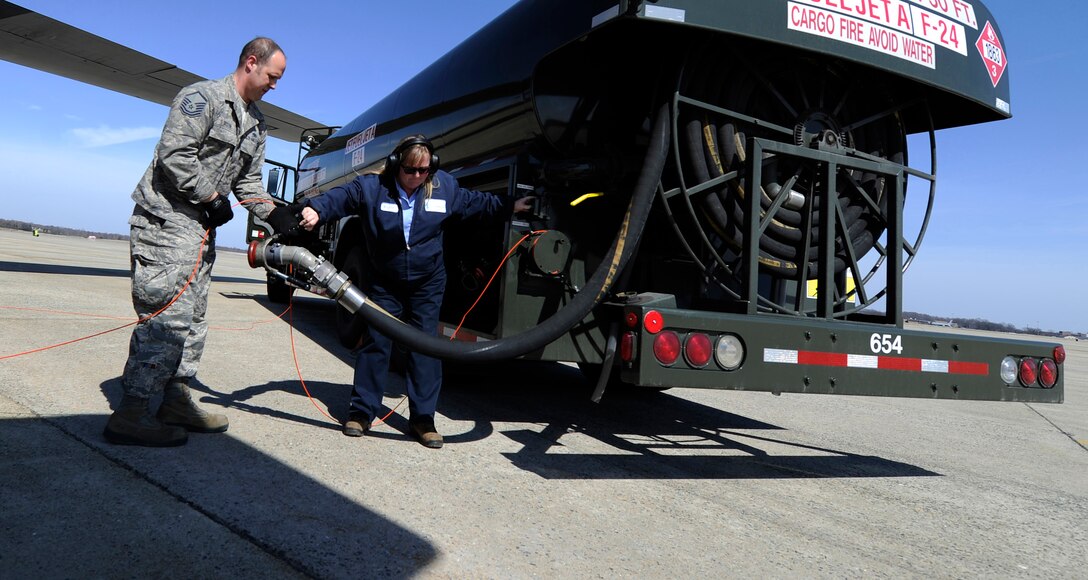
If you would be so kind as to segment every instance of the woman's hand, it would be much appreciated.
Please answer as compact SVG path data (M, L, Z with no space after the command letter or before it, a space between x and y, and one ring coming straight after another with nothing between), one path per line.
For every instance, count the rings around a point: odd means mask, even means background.
M302 209L300 225L309 232L320 222L320 217L318 213L310 207L306 207Z
M522 213L531 211L533 206L533 201L537 198L534 196L526 196L515 201L513 209L514 213Z

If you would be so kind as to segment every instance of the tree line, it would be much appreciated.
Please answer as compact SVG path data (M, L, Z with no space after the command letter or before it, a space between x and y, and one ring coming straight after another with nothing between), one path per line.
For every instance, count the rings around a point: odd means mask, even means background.
M50 226L23 221L6 219L0 218L0 228L31 232L36 230L40 233L69 236L87 237L92 236L103 239L122 240L128 240L130 236L120 234L110 233L94 232L80 229L57 226Z
M1027 334L1056 337L1079 333L1061 331L1045 330L1033 327L1019 328L1011 324L995 322L978 318L958 318L936 317L928 314L904 311L904 319L929 324L950 322L960 328L988 331Z
M0 218L0 228L39 233L57 235L81 237L87 238L92 236L99 239L120 240L129 241L129 235L125 234L98 232L60 226L52 226L23 221ZM216 244L216 249L220 251L245 252L246 250Z

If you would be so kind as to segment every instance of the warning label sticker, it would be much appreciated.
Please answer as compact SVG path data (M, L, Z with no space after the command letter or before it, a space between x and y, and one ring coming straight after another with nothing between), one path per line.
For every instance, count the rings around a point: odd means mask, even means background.
M787 3L788 29L815 35L891 55L932 69L936 68L936 47L942 47L964 56L968 55L968 42L965 26L978 29L973 6L962 0L798 0Z
M356 150L365 145L374 139L376 134L376 124L373 124L363 131L360 132L347 141L345 148L345 155L352 154Z
M996 87L1002 76L1007 64L1001 43L989 20L986 24L975 45L985 64L994 87Z

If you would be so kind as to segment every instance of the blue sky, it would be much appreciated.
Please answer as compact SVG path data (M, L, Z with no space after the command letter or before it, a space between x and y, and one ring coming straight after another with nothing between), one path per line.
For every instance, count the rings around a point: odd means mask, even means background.
M1088 142L1082 128L1088 89L1088 45L1080 41L1088 27L1088 1L1060 0L1032 3L1020 0L988 0L987 4L1002 28L1012 84L1012 120L938 132L938 194L935 212L919 255L906 275L904 309L942 316L971 317L1054 330L1088 331L1088 307L1076 297L1088 286L1086 195L1080 174L1088 164ZM279 87L266 100L332 126L346 123L514 3L510 0L418 0L406 4L368 1L303 3L271 1L227 7L225 3L195 0L182 4L112 0L89 1L15 0L18 4L209 78L229 74L241 45L258 34L276 38L288 55L288 69ZM0 61L0 217L98 231L126 233L131 191L147 166L167 112L165 107ZM220 230L221 245L244 246L244 212L238 211L235 220ZM295 145L271 138L268 157L295 164Z

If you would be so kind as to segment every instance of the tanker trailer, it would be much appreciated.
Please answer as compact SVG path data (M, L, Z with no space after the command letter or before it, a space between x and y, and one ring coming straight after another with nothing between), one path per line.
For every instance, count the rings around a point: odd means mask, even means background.
M401 137L419 132L432 138L443 165L465 187L513 196L534 193L539 202L533 213L492 227L469 223L446 234L448 285L443 308L444 335L480 345L495 345L564 320L547 341L514 351L477 345L508 357L575 362L599 378L597 397L610 377L633 385L1044 402L1062 402L1064 349L1058 344L940 334L904 328L902 310L903 274L920 250L936 194L936 130L1010 117L1009 74L999 27L983 3L960 0L675 0L522 0L346 126L303 139L308 149L298 168L297 196L313 196L380 166ZM353 217L325 226L307 247L353 280L365 275L366 243ZM354 346L366 321L352 308L341 308L336 325L342 343ZM406 337L409 347L453 359L460 352ZM284 271L271 283L309 286ZM909 144L920 150L921 169L910 163Z

